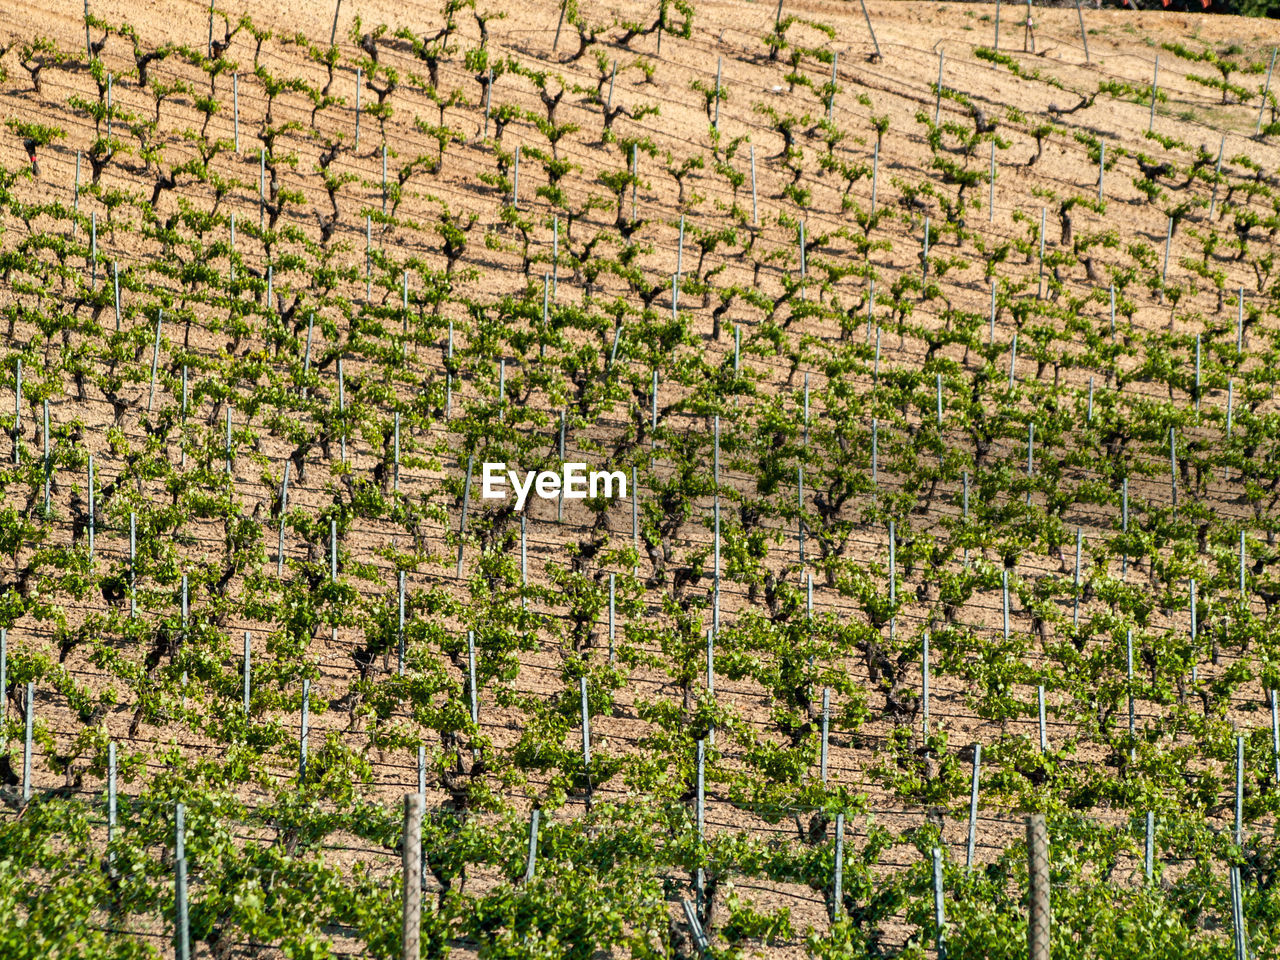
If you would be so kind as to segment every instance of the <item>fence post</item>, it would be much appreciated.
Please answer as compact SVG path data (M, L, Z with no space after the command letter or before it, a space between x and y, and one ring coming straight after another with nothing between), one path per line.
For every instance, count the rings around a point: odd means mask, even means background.
M287 505L288 481L291 462L287 460L284 465L280 498L280 522L279 527L278 550L277 577L282 576L284 559L283 552L285 525L286 521L285 516Z
M609 579L608 632L609 642L609 663L613 664L615 660L616 599L616 573L610 572ZM524 530L522 516L522 538ZM523 539L522 541L522 562L523 560Z
M582 730L582 747L585 773L587 784L587 805L590 806L590 797L592 788L590 772L590 722L587 683L587 677L580 677L580 691Z
M527 883L531 881L535 874L538 846L540 810L536 807L531 811L526 869L523 880Z
M971 870L973 865L976 841L976 825L979 796L980 769L981 755L981 744L975 742L974 747L968 832L966 862L966 871Z
M400 571L398 577L398 616L397 639L398 665L398 675L404 675L405 655L405 637L404 633L405 619L405 571Z
M1244 922L1244 913L1242 879L1239 866L1231 866L1230 870L1231 892L1233 915L1233 935L1236 960L1249 960L1246 932Z
M20 462L21 409L22 395L22 361L19 357L15 362L15 414L13 460L15 465Z
M176 829L175 834L175 901L176 911L175 924L176 952L177 960L190 960L187 887L187 868L184 845L184 806L180 801L175 808Z
M1028 926L1029 960L1050 960L1050 902L1049 879L1049 852L1046 821L1044 814L1033 814L1027 817L1026 826L1029 877Z
M1136 736L1135 715L1135 699L1133 691L1134 680L1133 675L1133 657L1132 628L1126 628L1126 652L1127 674L1129 735L1131 743ZM1130 760L1134 760L1135 749L1131 744L1130 753Z
M299 754L299 779L305 781L307 772L308 748L310 680L304 679L303 684L301 708Z
M1040 747L1041 754L1047 753L1047 740L1045 706L1045 688L1042 684L1037 687L1037 698L1039 725Z
M116 741L110 741L108 745L107 796L108 861L111 866L114 862L114 852L112 848L116 835L117 809L116 752Z
M833 922L843 913L843 899L842 882L843 860L844 824L844 812L839 812L836 820L832 907L831 918Z
M1155 59L1151 96L1149 122L1149 133L1153 128L1154 116L1156 109L1158 82L1159 54L1157 53Z
M944 909L942 861L941 851L936 845L932 850L934 905L935 922L937 929L936 946L938 960L946 960L945 914Z
M1262 122L1268 97L1272 74L1276 60L1277 48L1273 47L1273 51L1268 69L1255 132L1255 135L1261 135L1261 130Z
M456 576L461 577L462 573L465 531L470 492L474 455L469 453L465 478L462 508L460 519Z
M1271 693L1271 714L1274 769L1275 783L1280 786L1280 701L1280 693L1273 689ZM0 687L4 686L0 682Z
M468 630L468 681L470 714L473 725L478 726L478 694L476 680L476 651L474 639L474 630Z
M243 663L243 707L245 719L249 718L250 708L251 680L251 633L247 630L244 634Z
M1145 817L1144 869L1145 877L1149 883L1153 878L1154 858L1154 812L1148 811Z
M402 832L402 882L403 895L402 942L404 960L419 960L420 952L421 904L421 841L422 801L417 793L407 793L404 797L404 812Z
M22 799L24 804L30 800L32 791L32 749L34 698L34 681L28 681L26 691L26 699L24 723L24 749L22 791Z
M1241 845L1243 838L1243 789L1244 767L1244 753L1245 739L1243 735L1236 735L1235 796L1235 818L1234 837L1236 845Z

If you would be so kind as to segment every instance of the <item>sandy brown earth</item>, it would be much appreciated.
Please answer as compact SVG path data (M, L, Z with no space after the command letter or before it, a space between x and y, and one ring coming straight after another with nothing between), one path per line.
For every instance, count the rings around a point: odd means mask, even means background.
M1024 55L1023 14L1004 9L1000 48L1015 53L1025 72L1037 69L1059 81L1063 89L1013 77L974 57L974 46L991 44L993 8L981 5L871 2L868 6L882 58L870 63L871 42L859 8L845 3L786 3L787 12L833 25L836 39L821 41L839 54L835 119L850 134L840 149L850 161L870 163L873 116L887 115L890 123L880 151L877 199L881 205L899 205L905 188L923 179L921 164L927 153L916 112L934 113L932 89L943 52L943 87L962 91L995 117L1013 104L1030 118L1048 118L1050 107L1068 109L1106 78L1142 89L1151 82L1156 51L1161 40L1241 45L1251 57L1265 59L1275 38L1272 24L1238 19L1090 9L1086 14L1090 60L1086 61L1074 10L1038 10L1035 15L1035 53ZM734 192L725 178L704 167L688 176L681 205L676 181L661 168L707 152L707 119L690 83L714 84L717 60L722 58L725 96L720 115L724 138L749 137L757 171L758 243L779 256L756 273L745 259L725 256L719 283L754 286L770 297L781 291L780 277L798 271L793 229L778 218L792 208L781 189L790 178L777 157L784 148L782 137L767 125L760 107L809 113L814 123L824 109L804 87L788 91L779 64L768 62L760 39L774 19L771 3L705 2L698 5L694 35L687 40L664 37L660 56L652 37L636 40L631 51L603 45L607 63L618 62L614 100L634 112L638 104L656 104L661 112L637 122L623 117L616 125L625 135L651 138L658 158L642 156L637 208L646 221L642 236L653 248L640 265L656 286L675 269L678 220L683 212L690 227L711 228L728 224L726 209L735 202L750 209L749 179ZM441 88L459 91L463 102L444 111L448 123L461 133L440 174L410 178L399 213L420 225L374 230L375 245L399 262L414 256L439 269L443 264L438 236L431 229L442 206L479 217L462 267L475 272L462 280L441 314L464 328L467 317L459 301L463 296L487 299L518 292L551 266L550 208L535 193L546 181L544 170L530 162L520 168L520 196L533 222L528 254L522 254L519 234L500 222L501 195L476 179L479 172L493 170L493 149L479 137L484 122L479 83L456 57L441 66ZM1037 146L1023 128L1010 123L998 161L993 217L989 221L983 185L980 233L990 243L1038 236L1041 206L1049 207L1047 241L1051 250L1059 246L1053 203L1072 194L1092 195L1097 190L1097 167L1070 133L1080 131L1159 159L1172 152L1143 138L1150 116L1146 103L1101 97L1095 105L1064 117L1066 132L1050 136L1037 162L1027 165ZM504 19L489 21L493 46L521 62L559 76L568 93L558 110L557 122L581 124L563 143L561 154L579 168L565 180L568 193L578 201L600 191L595 172L618 169L628 162L617 146L600 143L599 107L587 105L574 85L593 88L603 81L590 54L576 62L565 59L577 40L566 32L556 53L552 48L557 8L549 4L503 4ZM1159 86L1169 98L1157 106L1154 124L1158 131L1216 155L1218 138L1223 137L1225 164L1238 173L1243 155L1270 172L1280 161L1275 145L1252 138L1259 101L1221 106L1212 90L1188 80L1188 74L1209 75L1165 53L1160 60ZM68 135L41 154L41 179L19 186L29 201L72 200L78 151L88 150L93 124L68 104L68 97L92 95L94 85L82 65L46 72L42 94L34 95L12 49L0 60L10 77L0 89L0 113L7 117L33 117L65 127ZM350 652L363 638L363 625L354 623L316 637L310 651L316 667L310 735L314 744L330 731L366 751L375 771L372 795L389 803L418 785L413 757L407 752L374 747L375 731L350 719L347 698L355 673ZM680 308L693 313L702 351L713 358L733 355L732 325L741 325L748 348L744 361L763 395L779 394L796 404L804 377L816 395L826 387L820 359L841 333L829 319L798 324L791 331L812 338L793 361L751 347L762 317L756 309L741 304L726 316L724 336L712 340L712 305L690 296ZM456 437L441 423L407 432L404 445L419 450L423 463L402 467L399 488L410 498L427 497L450 507L449 523L426 531L425 544L439 562L422 566L408 577L411 592L439 585L460 596L465 588L453 575L453 554L446 537L459 521L456 501L441 494L441 479L460 476ZM362 118L360 149L342 153L330 170L354 177L342 190L335 236L338 260L354 266L361 277L343 288L347 296L363 297L364 213L381 208L381 138L374 118ZM335 74L335 90L347 100L326 110L318 127L324 136L354 139L355 47L346 38L357 15L365 31L383 23L424 34L437 28L441 18L434 4L349 2L339 8L338 29L345 59ZM862 790L878 821L896 827L921 823L923 812L903 806L875 772L879 749L895 724L879 716L855 731L833 731L829 769L832 780ZM240 154L229 150L215 160L220 174L238 181L221 203L222 211L234 210L241 223L257 223L257 131L266 103L261 82L252 76L253 46L243 32L235 40L234 57L239 63ZM256 24L277 34L263 43L258 61L275 76L297 76L322 86L326 74L289 39L296 33L314 43L327 42L333 13L331 4L294 3L245 8ZM1132 180L1138 170L1132 156L1121 159L1104 181L1108 204L1103 215L1078 208L1074 225L1076 233L1114 230L1123 245L1142 240L1163 259L1167 221L1156 205L1144 203ZM986 742L1015 733L1036 738L1034 684L1019 687L1027 705L1026 715L1006 725L984 720L975 710L976 693L962 678L935 674L932 681L931 721L948 729L953 743ZM147 47L170 41L203 47L208 13L201 3L153 2L93 3L92 14L111 23L132 23ZM640 700L680 695L667 670L638 666L615 696L614 716L593 718L592 738L598 751L628 752L649 732L635 711ZM260 503L266 515L291 444L255 425L256 440L235 457L235 497L247 514ZM0 43L51 35L72 58L83 57L82 20L73 5L26 3L0 11ZM530 512L528 539L530 582L555 591L545 572L548 562L562 562L566 544L587 535L588 514L571 503L558 522L554 505L536 504ZM111 406L94 393L80 402L65 383L56 390L49 406L54 425L81 421L99 471L99 483L108 483L121 469L121 457L110 448ZM1150 298L1139 301L1133 324L1143 331L1189 332L1210 324L1231 327L1235 314L1204 284L1173 307ZM821 174L810 160L802 182L813 194L805 229L831 235L810 269L855 258L851 243L835 232L851 223L839 205L844 186L834 174ZM284 186L301 191L306 200L285 217L313 236L330 205L316 171L323 139L296 132L286 136L299 161L283 173ZM360 584L366 597L394 600L393 562L381 552L409 539L402 527L361 522L344 541L343 549L375 566L380 576ZM104 716L102 729L140 753L153 754L172 741L185 752L217 755L222 747L193 733L187 723L147 726L130 738L131 705ZM394 111L386 127L392 171L431 148L413 125L414 118L432 118L435 110L408 79L390 98ZM137 230L114 225L102 203L81 198L82 212L92 204L98 218L101 283L111 262L125 268L162 256L160 245ZM1049 740L1072 746L1081 766L1097 762L1107 751L1082 727L1080 707L1071 691L1053 691L1049 698ZM550 626L539 649L521 655L522 668L513 685L517 691L551 694L565 687L558 629ZM904 216L884 228L894 247L874 254L876 268L886 277L917 268L922 223L903 206ZM143 116L156 109L153 99L127 76L134 65L126 42L113 36L101 56L118 78L113 92L118 106ZM971 248L962 252L973 262L946 277L946 295L955 307L986 317L989 289L981 276L982 262ZM717 679L717 696L730 702L746 724L773 735L768 694L756 684ZM162 128L169 131L165 164L191 154L179 131L202 124L193 95L181 93L161 105ZM332 501L329 472L334 458L311 453L306 479L292 481L290 501L295 508L315 510ZM754 891L763 904L791 906L796 927L823 924L823 905L808 891L773 885ZM772 826L713 795L708 814L709 829L793 832L786 819ZM43 695L36 709L64 752L82 731L63 698ZM927 346L886 326L882 333L881 369L913 367L923 360ZM627 402L620 402L612 415L571 434L570 454L618 436L633 418ZM193 447L220 444L222 427L212 395L196 386L192 418ZM520 736L520 711L494 707L482 697L482 727L498 749L513 744ZM217 556L222 539L221 524L192 522L177 550L190 561ZM1073 560L1041 552L1022 556L1013 574L1023 582L1068 575ZM991 822L983 821L978 856L994 855L1021 830L1013 813L994 811ZM994 635L1001 629L1001 597L998 590L979 596L963 610L962 621ZM495 100L541 114L544 106L529 78L507 75L495 89ZM129 157L106 170L103 186L149 193L155 176ZM220 624L235 639L250 631L255 659L270 657L267 641L275 625L232 615ZM191 355L216 360L225 349L229 334L196 322L186 334ZM856 559L887 564L887 531L868 523L853 536ZM453 403L459 408L496 393L496 376L473 369L455 388ZM127 554L127 531L117 518L97 535L100 562L121 565ZM28 617L9 630L9 643L56 651L48 626ZM1222 516L1249 517L1235 484L1213 481L1205 497ZM1192 226L1182 225L1171 241L1168 270L1175 278L1190 279L1182 258L1196 258ZM77 650L66 659L65 667L92 690L119 684ZM1069 517L1083 529L1086 546L1113 530L1117 511L1101 508ZM813 593L816 614L855 616L855 605L818 579ZM1159 504L1170 497L1160 461L1152 457L1152 480L1130 484L1134 500ZM104 610L101 598L92 594L85 601L63 596L56 600L72 628ZM1254 686L1227 718L1244 726L1264 726L1262 691ZM294 119L307 127L311 104L296 93L285 93L273 105L277 122ZM207 125L210 135L234 139L227 77L216 80L223 105ZM743 587L728 583L721 589L721 617L729 623L752 606ZM207 209L212 200L206 189L182 185L159 200L161 216L176 213L178 195ZM353 473L370 472L381 454L366 437L353 437L349 446ZM769 560L777 572L795 561L799 547L792 525L780 525L780 541ZM404 78L425 72L404 46L385 45L380 62L396 66ZM1227 264L1223 287L1230 292L1243 284L1254 295L1261 284L1248 263ZM596 23L652 15L650 9L613 4L583 12ZM535 391L525 405L546 415L541 429L552 446L558 404ZM755 482L746 463L729 460L721 475L726 484L746 494ZM437 381L443 371L441 348L423 349L416 363L423 383ZM539 144L534 126L519 120L507 128L503 149ZM193 90L208 80L173 58L154 68L156 75L188 80ZM623 543L631 538L631 504L623 502L609 514L609 531ZM156 291L125 291L126 322L150 329L139 309ZM20 144L8 134L0 138L0 163L12 170L25 164ZM839 280L828 295L856 305L866 282L856 277ZM545 786L532 777L508 798L518 809L539 799ZM1151 629L1187 630L1184 611L1158 610ZM899 618L900 628L920 629L930 616L929 604L911 605ZM965 839L963 816L947 818L944 838L962 856ZM132 443L143 439L140 410L127 412L117 428ZM704 523L688 523L680 532L681 545L702 546L710 542ZM308 281L303 271L283 272L273 280L287 298ZM582 277L559 276L557 298L565 303L583 292ZM937 508L937 521L959 514L959 488L954 484ZM1084 394L1089 388L1088 365L1062 372L1064 380ZM262 522L269 569L275 569L275 528L268 515ZM148 388L145 368L137 381L125 385L123 394L144 404ZM957 123L972 122L954 100L942 101L941 117ZM161 368L168 369L180 342L176 328L166 334ZM1009 262L1009 275L1036 277L1035 257ZM246 237L237 248L250 264L261 263L262 247ZM368 365L353 361L344 371L349 380L381 375ZM400 292L393 278L373 299L398 306ZM157 598L144 615L156 617L175 608L156 586ZM1081 266L1063 278L1071 290L1092 287ZM850 194L863 204L870 202L871 184L865 177L853 184ZM37 763L36 786L53 787L63 780ZM565 614L562 607L548 599L534 605L553 622ZM638 621L663 620L656 597L650 597ZM1127 389L1160 399L1163 386L1138 381ZM749 164L745 141L730 163L745 178ZM68 504L79 478L59 482L58 503ZM1026 632L1030 627L1030 613L1015 603L1014 628ZM625 285L606 277L594 293L624 294ZM996 317L996 337L1006 342L1012 330L1007 315ZM1225 406L1225 389L1214 389L1203 402L1212 409ZM1016 463L1023 455L1019 443L1010 439L1002 455ZM706 419L680 415L682 428L705 430ZM21 342L36 337L35 328L24 321L13 334ZM81 789L98 790L100 779L82 770ZM865 664L850 661L846 667L870 686ZM1139 723L1159 715L1158 706L1140 704ZM1034 360L1022 359L1018 375L1029 378L1037 373ZM826 81L819 64L805 67L815 86ZM297 724L293 709L271 710L284 724ZM176 380L171 374L160 402L173 403ZM664 385L658 402L665 408L679 397ZM1203 664L1206 678L1230 666L1225 657L1220 664ZM475 43L476 26L464 17L465 43ZM613 210L604 210L583 221L608 224ZM316 355L331 341L329 333L317 329ZM302 557L306 547L286 541L286 556ZM936 256L962 255L946 238ZM622 783L598 786L600 795L627 791ZM11 243L24 234L22 225L6 223ZM1107 315L1104 299L1091 303L1095 320ZM368 856L367 850L334 851L352 860ZM709 516L710 497L694 506L699 517ZM291 756L279 757L281 776L292 770ZM407 380L395 387L406 396L419 384ZM639 61L655 66L651 81L635 64ZM525 378L527 371L513 359L511 377ZM946 347L947 354L963 365L965 351ZM326 393L334 390L334 370L325 370ZM386 727L411 727L406 717L397 716ZM986 158L978 155L968 163L985 173ZM730 752L722 759L726 770L741 761ZM0 300L11 303L20 294L0 289ZM65 522L56 536L68 542L72 532ZM159 501L165 495L158 487L142 493ZM242 10L218 5L218 10L236 18ZM245 587L238 577L229 587L234 596ZM942 213L934 203L929 211L936 226ZM449 630L464 630L464 621L447 621ZM854 383L867 389L870 378L859 374ZM684 268L697 258L686 245ZM884 490L892 489L895 478L883 475ZM825 411L815 406L813 420L820 421ZM915 857L910 849L895 852L902 858ZM380 667L394 673L394 658ZM557 815L573 815L574 802ZM29 428L35 414L23 412ZM664 293L654 303L670 304Z

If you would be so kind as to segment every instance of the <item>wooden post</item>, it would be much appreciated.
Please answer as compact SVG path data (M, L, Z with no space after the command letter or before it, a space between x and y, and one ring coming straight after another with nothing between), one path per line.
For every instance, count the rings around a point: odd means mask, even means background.
M420 954L421 907L421 841L422 802L418 794L410 792L404 795L404 813L402 831L402 893L403 907L402 930L402 957L406 960L419 960Z
M1027 817L1026 825L1029 877L1028 922L1029 960L1050 960L1050 919L1049 852L1046 821L1043 814L1033 814Z

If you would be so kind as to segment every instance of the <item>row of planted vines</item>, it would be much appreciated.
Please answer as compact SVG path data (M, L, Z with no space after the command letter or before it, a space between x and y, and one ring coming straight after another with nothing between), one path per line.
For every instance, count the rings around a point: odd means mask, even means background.
M821 10L563 5L508 9L450 0L440 8L339 10L330 44L327 11L284 25L256 12L139 21L97 4L83 22L0 13L0 305L7 334L0 363L3 751L0 755L0 955L167 957L184 918L195 956L400 956L400 798L424 796L422 950L489 957L694 956L1025 956L1023 813L1050 815L1055 957L1274 955L1278 945L1277 504L1280 492L1277 108L1263 49L1213 31L1151 50L1134 39L1156 20L1091 12L1087 63L1067 17L1035 16L1040 56L996 44L984 8ZM582 499L482 497L484 462L540 471L582 461L628 482ZM945 58L920 42L921 18L935 18Z

